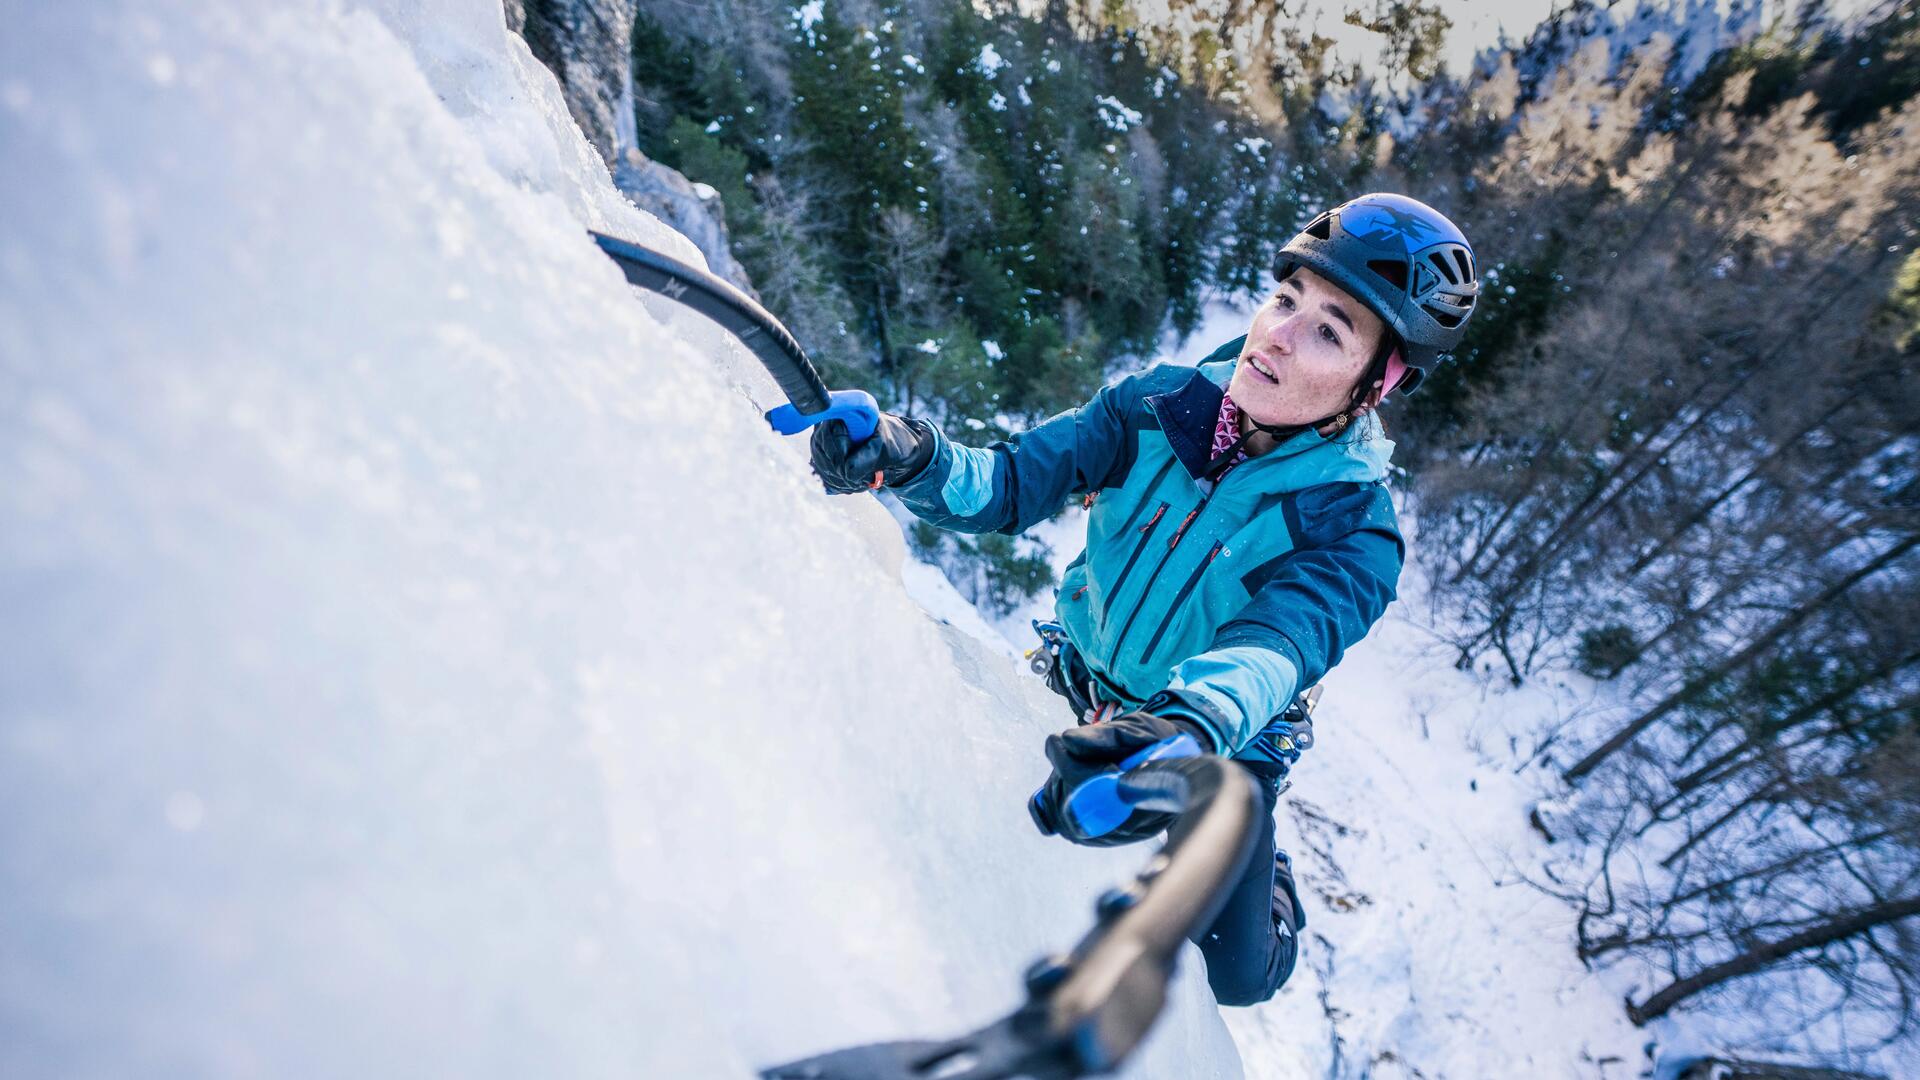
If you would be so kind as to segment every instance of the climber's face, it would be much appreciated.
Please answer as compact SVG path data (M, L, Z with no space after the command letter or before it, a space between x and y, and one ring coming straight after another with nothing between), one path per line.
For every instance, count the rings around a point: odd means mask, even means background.
M1356 385L1371 364L1385 328L1381 319L1349 294L1306 268L1293 271L1269 300L1256 312L1228 391L1245 416L1264 425L1285 426L1309 423L1348 409Z

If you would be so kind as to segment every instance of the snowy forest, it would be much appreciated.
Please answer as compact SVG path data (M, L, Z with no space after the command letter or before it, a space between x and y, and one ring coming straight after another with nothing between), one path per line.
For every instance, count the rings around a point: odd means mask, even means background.
M1006 1006L1033 958L1075 940L1094 895L1147 856L1037 837L1026 809L1065 713L1024 655L1088 517L1078 496L1028 536L941 531L881 498L824 496L801 439L766 429L782 391L735 338L620 277L587 229L704 266L776 315L835 388L856 388L974 448L1013 438L1152 363L1193 364L1245 330L1290 236L1354 194L1398 191L1444 210L1473 242L1481 293L1464 341L1413 395L1383 407L1407 562L1391 612L1327 681L1318 742L1276 817L1310 911L1295 981L1269 1004L1222 1010L1188 946L1154 1033L1120 1074L1139 1078L1568 1076L1604 1080L1920 1080L1920 102L1920 0L1550 0L1494 21L1466 0L330 0L113 0L10 5L0 52L0 666L0 1076L745 1076L825 1046L952 1034Z
M1567 667L1606 685L1605 707L1537 732L1532 752L1568 785L1555 828L1584 858L1541 885L1579 906L1579 956L1596 965L1631 956L1668 976L1627 1005L1636 1022L1709 998L1792 1027L1846 1013L1856 1046L1909 1037L1920 1014L1920 567L1920 396L1911 377L1920 341L1920 5L1741 13L1709 26L1648 6L1618 22L1604 5L1577 1L1456 73L1436 57L1450 20L1438 5L1384 0L1346 13L1380 38L1375 63L1343 63L1280 2L1154 13L1145 5L826 2L706 5L640 2L632 57L638 149L718 191L734 251L762 297L845 379L988 440L1075 404L1170 333L1186 339L1206 297L1256 293L1281 241L1346 192L1395 189L1450 208L1479 246L1490 299L1457 358L1391 420L1404 430L1406 489L1423 531L1417 548L1460 665L1516 684ZM1052 583L1044 559L999 537L964 542L922 530L981 604L1001 606Z

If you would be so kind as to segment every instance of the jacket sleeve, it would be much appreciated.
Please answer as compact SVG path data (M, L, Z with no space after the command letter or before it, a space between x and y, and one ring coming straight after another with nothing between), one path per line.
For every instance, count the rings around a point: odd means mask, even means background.
M1134 452L1128 422L1141 407L1149 381L1160 368L1126 378L1099 391L1087 404L1057 415L1023 433L982 450L958 445L936 430L936 450L928 466L915 478L892 489L904 505L918 517L938 527L972 533L999 531L1014 535L1054 515L1070 494L1098 490L1125 473Z
M1178 664L1167 688L1176 712L1211 728L1223 753L1237 752L1288 705L1299 690L1319 682L1351 646L1361 640L1394 599L1405 547L1384 485L1340 483L1309 489L1298 496L1287 515L1296 548L1278 560L1247 606L1217 632L1208 651Z

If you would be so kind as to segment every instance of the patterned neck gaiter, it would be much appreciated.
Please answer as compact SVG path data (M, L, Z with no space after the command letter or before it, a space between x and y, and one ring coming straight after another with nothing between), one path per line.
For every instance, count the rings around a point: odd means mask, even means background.
M1241 436L1239 428L1240 410L1229 395L1223 394L1221 408L1217 418L1211 448L1211 456L1216 462L1220 455L1234 446ZM1247 459L1248 455L1242 447L1236 450L1233 459L1215 471L1210 469L1216 477Z

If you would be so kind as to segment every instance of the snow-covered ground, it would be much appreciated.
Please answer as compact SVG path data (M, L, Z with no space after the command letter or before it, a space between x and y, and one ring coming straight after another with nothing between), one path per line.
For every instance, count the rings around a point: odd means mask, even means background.
M1281 833L1299 858L1309 911L1307 975L1295 980L1276 1002L1228 1018L1255 1076L1472 1077L1499 1073L1535 1077L1631 1077L1650 1064L1641 1050L1648 1038L1624 1019L1618 994L1584 970L1574 954L1573 912L1521 880L1545 859L1545 840L1526 821L1534 779L1513 774L1505 711L1542 716L1554 708L1551 691L1491 694L1479 681L1456 671L1420 625L1422 582L1415 571L1402 578L1402 600L1330 676L1316 720L1316 740L1283 804Z

